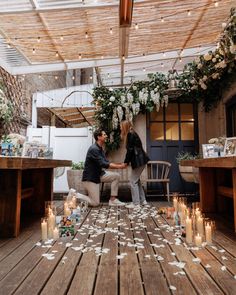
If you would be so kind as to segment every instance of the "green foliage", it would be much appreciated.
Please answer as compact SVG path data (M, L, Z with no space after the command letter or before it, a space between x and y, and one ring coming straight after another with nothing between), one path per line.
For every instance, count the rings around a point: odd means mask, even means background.
M234 7L231 11L230 18L220 41L217 50L209 52L196 58L195 60L184 67L183 73L177 76L178 82L178 87L183 94L177 99L181 102L198 102L202 101L205 111L210 111L222 98L223 91L227 89L236 79L236 11ZM166 107L168 103L167 89L170 75L166 75L159 73L148 75L148 80L135 82L128 88L118 89L114 89L103 87L96 87L93 92L94 102L96 106L95 116L97 127L101 127L108 134L107 151L119 149L120 144L120 132L119 125L122 119L124 119L132 121L134 117L140 113L150 112L156 109L158 112L160 107Z
M4 92L4 88L2 84L0 84L0 120L4 123L8 123L12 121L13 117L13 106L11 102L9 100L8 102Z
M193 154L189 152L187 152L181 151L183 152L179 152L177 155L176 160L178 164L179 164L181 160L191 160L200 158L199 154Z
M83 170L84 168L84 163L85 162L81 161L78 163L72 162L72 170Z

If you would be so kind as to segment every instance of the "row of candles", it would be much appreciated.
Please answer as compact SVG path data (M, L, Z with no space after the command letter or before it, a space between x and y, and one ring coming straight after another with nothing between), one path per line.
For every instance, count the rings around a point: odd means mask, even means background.
M192 204L192 209L187 207L187 199L175 196L173 198L174 216L176 225L180 225L184 230L185 228L186 242L189 244L194 244L199 247L204 241L208 244L212 244L212 237L215 226L215 222L205 219L202 213L198 202Z
M44 241L48 239L54 239L54 240L58 239L60 235L59 231L59 227L57 226L56 219L56 207L55 207L53 202L45 202L45 217L41 219L41 230L42 240ZM70 216L76 207L77 198L75 196L75 190L71 189L64 203L64 216Z

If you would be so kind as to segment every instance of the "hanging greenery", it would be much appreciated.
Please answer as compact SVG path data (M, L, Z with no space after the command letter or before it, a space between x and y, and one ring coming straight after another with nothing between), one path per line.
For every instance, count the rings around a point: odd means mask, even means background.
M2 84L0 84L0 120L3 124L8 123L13 119L13 107L11 102L7 100L7 99L4 92L4 88Z
M236 10L232 9L229 21L224 30L224 32L216 50L200 56L184 67L183 73L177 76L178 82L178 88L183 92L178 100L188 102L198 102L202 101L206 112L213 108L222 97L223 91L228 88L231 82L236 80ZM158 111L160 107L166 107L168 104L168 97L166 92L170 78L162 73L148 74L148 80L135 82L128 88L116 89L109 89L103 86L95 88L93 94L94 102L96 106L95 118L98 126L102 128L108 133L109 137L107 144L107 151L119 149L120 144L120 135L119 124L122 119L126 119L132 121L134 117L140 113L150 112L155 109Z

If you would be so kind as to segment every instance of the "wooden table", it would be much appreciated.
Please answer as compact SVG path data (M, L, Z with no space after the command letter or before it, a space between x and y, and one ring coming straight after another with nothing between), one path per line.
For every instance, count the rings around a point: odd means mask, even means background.
M18 236L20 229L21 200L25 198L30 197L27 202L28 211L33 214L39 214L44 215L45 201L49 201L52 200L53 192L53 169L57 167L71 166L71 161L63 160L42 159L38 159L15 157L0 157L0 237L14 237Z
M217 208L216 196L220 195L233 198L234 214L234 228L236 232L236 156L233 157L225 157L213 158L190 160L185 160L181 161L181 166L190 166L199 167L199 173L200 195L200 202L203 212L215 212Z

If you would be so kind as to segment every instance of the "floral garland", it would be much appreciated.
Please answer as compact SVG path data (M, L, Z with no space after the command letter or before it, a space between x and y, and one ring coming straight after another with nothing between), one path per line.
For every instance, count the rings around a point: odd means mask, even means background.
M218 47L215 51L211 51L204 55L199 56L195 60L184 67L183 73L176 77L178 80L178 88L182 91L182 95L179 97L179 101L194 102L203 101L205 111L209 111L222 97L222 93L232 82L236 80L236 10L232 8L230 18L226 26ZM156 108L157 112L160 107L168 106L168 97L166 92L170 78L160 73L155 74L149 74L147 81L134 82L129 88L117 89L109 89L103 86L95 88L93 93L94 103L96 106L95 118L97 123L97 127L100 127L108 133L109 137L107 144L107 151L119 149L120 144L120 133L119 124L122 119L126 119L132 121L134 117L140 113L151 112Z
M10 123L13 118L13 107L11 102L9 101L7 101L7 99L3 90L3 89L0 88L0 120L5 123Z

